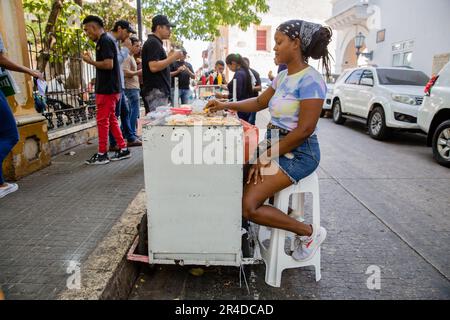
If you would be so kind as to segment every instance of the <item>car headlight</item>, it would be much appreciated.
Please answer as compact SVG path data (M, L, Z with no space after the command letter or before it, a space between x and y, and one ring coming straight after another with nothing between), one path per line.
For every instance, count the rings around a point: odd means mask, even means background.
M395 101L400 103L412 105L416 105L417 104L415 96L406 95L398 94L392 94L392 99Z

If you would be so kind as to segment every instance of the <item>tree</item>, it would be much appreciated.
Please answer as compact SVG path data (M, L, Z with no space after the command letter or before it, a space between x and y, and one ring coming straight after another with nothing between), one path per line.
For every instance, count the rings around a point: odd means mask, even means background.
M24 11L39 16L39 21L47 21L43 37L40 41L41 51L38 59L38 69L44 71L48 62L53 63L57 66L64 61L53 61L50 52L55 53L63 60L69 57L70 71L67 88L77 88L81 83L80 74L81 62L79 52L90 47L83 45L89 43L81 29L80 21L88 14L94 14L104 18L106 31L112 29L114 22L120 19L125 19L135 24L137 20L136 9L130 3L136 0L98 0L94 3L81 0L23 0ZM236 25L245 30L252 24L260 24L260 19L257 14L268 12L269 8L265 0L142 0L143 23L149 30L151 26L151 18L157 14L166 14L171 21L177 25L173 33L173 42L181 44L179 38L190 39L197 39L212 41L219 35L219 27L224 26Z
M160 13L167 15L171 21L177 25L174 31L175 35L186 39L198 39L208 41L212 41L219 35L219 28L222 26L232 26L237 25L244 31L252 24L259 24L261 21L257 14L268 12L269 8L266 0L170 0L143 0L143 12L145 16L153 16Z
M117 20L124 19L129 21L134 24L138 23L137 22L137 15L136 8L130 5L130 1L124 0L120 1L114 0L98 0L93 3L89 3L85 2L83 5L83 11L87 14L91 14L99 16L104 20L106 30L111 30L114 24Z

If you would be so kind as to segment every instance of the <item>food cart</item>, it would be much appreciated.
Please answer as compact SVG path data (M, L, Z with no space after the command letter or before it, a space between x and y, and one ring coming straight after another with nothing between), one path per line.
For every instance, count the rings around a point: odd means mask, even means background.
M243 148L243 130L239 120L233 117L207 117L191 115L175 115L147 125L143 130L144 169L147 194L148 222L148 244L149 264L174 264L239 266L241 262L241 213L243 170L242 160Z
M258 228L253 224L251 228L243 229L242 214L242 204L244 163L249 153L246 149L248 140L242 123L238 118L236 113L221 111L214 114L204 112L203 108L206 104L206 100L214 96L218 86L199 86L200 92L204 92L201 99L194 101L193 106L169 107L160 107L142 128L143 150L147 211L145 223L141 223L140 232L128 254L128 260L144 262L150 264L212 266L232 266L241 268L240 276L244 274L243 265L262 263L257 238Z
M241 122L234 113L220 111L214 115L207 115L202 112L182 114L168 114L143 125L143 148L144 168L147 203L147 217L146 236L148 240L148 255L136 255L135 250L140 240L136 240L128 255L129 260L145 262L151 264L167 264L216 266L238 266L259 262L253 257L244 257L242 253L242 237L247 231L242 228L242 210L243 174L245 143L244 130Z

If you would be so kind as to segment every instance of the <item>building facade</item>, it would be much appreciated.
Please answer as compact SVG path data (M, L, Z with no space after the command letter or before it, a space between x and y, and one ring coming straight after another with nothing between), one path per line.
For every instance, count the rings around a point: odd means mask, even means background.
M261 21L260 25L251 25L246 31L242 30L237 27L224 27L220 29L220 36L213 42L209 44L207 58L209 68L213 68L216 60L225 60L226 56L231 53L237 53L249 58L252 67L260 73L262 77L266 77L271 70L276 73L277 67L274 63L274 57L273 48L275 44L274 35L278 26L285 21L293 19L299 19L324 24L325 20L331 15L331 5L330 0L317 0L313 1L303 0L269 0L270 11L268 13L261 15ZM316 68L318 64L311 60L311 64ZM331 51L334 51L332 43Z
M45 117L35 111L33 94L33 84L31 76L20 73L12 72L14 78L20 90L17 94L8 98L8 103L12 109L17 122L20 137L19 141L8 156L3 163L3 171L7 179L18 179L42 168L49 165L51 161L50 145L49 144L47 122ZM23 9L21 0L2 0L0 3L0 31L9 57L17 63L30 67L28 52Z
M332 16L325 22L336 31L336 72L339 73L343 70L365 64L372 64L380 66L408 66L422 71L429 75L436 74L450 58L450 39L447 34L450 30L450 20L448 16L450 12L450 0L434 0L430 1L416 0L332 0ZM362 56L356 59L355 38L360 32L365 36L365 45L361 50L366 53L374 52L371 60Z

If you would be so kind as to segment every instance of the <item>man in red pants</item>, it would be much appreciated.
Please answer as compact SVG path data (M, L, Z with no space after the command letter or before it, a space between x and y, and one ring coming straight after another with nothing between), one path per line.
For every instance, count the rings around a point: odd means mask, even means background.
M95 165L102 164L106 164L110 162L107 151L108 141L108 133L110 129L117 143L119 149L111 159L111 161L123 160L132 157L123 138L118 121L115 115L115 109L116 105L119 100L121 91L120 66L118 62L118 53L114 42L109 38L104 30L103 20L99 17L95 16L87 16L83 21L83 27L86 34L92 41L96 42L96 58L95 62L87 52L83 56L83 61L96 67L96 83L95 87L97 111L97 121L99 145L98 152L91 157L86 163Z

